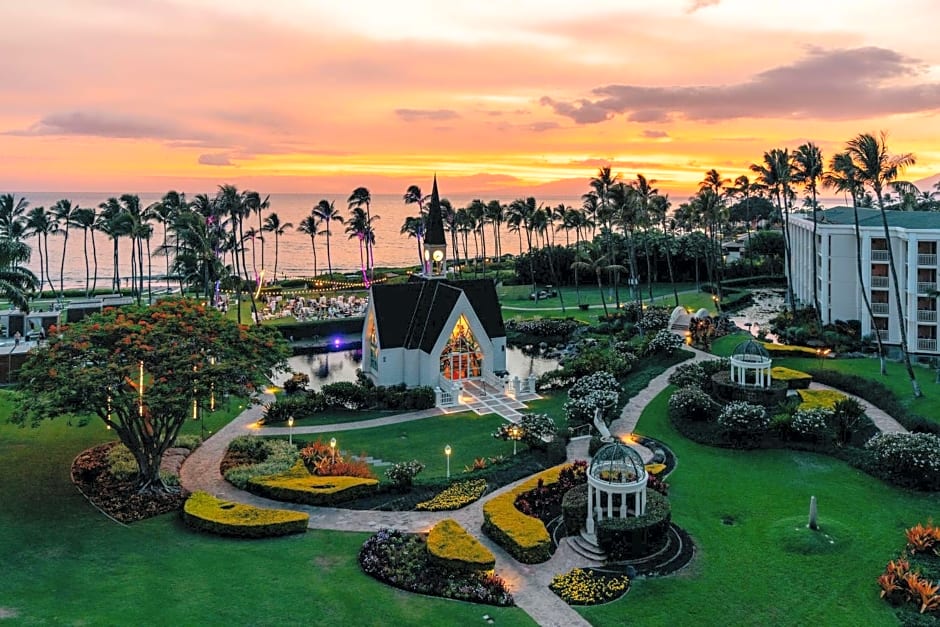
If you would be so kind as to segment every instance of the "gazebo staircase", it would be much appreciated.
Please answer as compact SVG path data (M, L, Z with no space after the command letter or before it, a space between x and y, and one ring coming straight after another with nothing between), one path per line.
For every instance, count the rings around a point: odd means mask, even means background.
M607 559L607 555L599 546L595 535L589 533L582 527L579 535L570 536L565 539L574 552L588 561L588 566L601 566L605 564Z

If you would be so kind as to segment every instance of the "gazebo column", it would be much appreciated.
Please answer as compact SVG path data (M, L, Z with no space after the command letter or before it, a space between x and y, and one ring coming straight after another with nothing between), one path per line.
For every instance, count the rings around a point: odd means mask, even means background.
M611 518L615 517L613 507L613 501L612 496L613 496L612 492L607 492L607 518Z
M620 518L627 518L627 495L624 493L620 495L621 500L620 511Z
M586 529L589 534L593 534L595 531L594 520L593 503L594 493L595 491L592 485L588 481L587 515L586 520Z

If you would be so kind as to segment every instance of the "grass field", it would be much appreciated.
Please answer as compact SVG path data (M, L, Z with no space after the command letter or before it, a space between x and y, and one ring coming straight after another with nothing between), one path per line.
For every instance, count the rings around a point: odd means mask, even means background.
M3 567L3 584L0 588L0 614L8 624L203 625L207 624L260 625L306 624L315 625L408 625L483 624L482 616L489 613L499 625L530 625L534 623L521 611L425 597L395 590L362 574L355 559L365 534L311 531L302 536L267 540L231 540L188 531L176 515L165 515L127 527L110 522L83 499L67 477L72 459L83 449L107 440L107 433L96 421L85 427L69 427L64 420L49 421L37 429L21 428L5 423L10 411L6 393L0 393L0 548Z
M594 625L614 625L628 617L631 624L648 626L673 625L680 620L692 625L896 625L890 606L879 598L876 581L888 559L904 544L904 529L938 514L937 495L912 493L895 489L839 461L824 456L784 450L739 451L711 448L686 440L671 427L665 414L669 389L657 397L641 415L637 432L666 441L676 454L679 466L668 478L674 521L691 533L696 543L696 556L691 566L673 577L635 581L630 593L615 603L577 610ZM835 544L809 549L801 548L809 499L813 494L818 498L822 530L833 532Z

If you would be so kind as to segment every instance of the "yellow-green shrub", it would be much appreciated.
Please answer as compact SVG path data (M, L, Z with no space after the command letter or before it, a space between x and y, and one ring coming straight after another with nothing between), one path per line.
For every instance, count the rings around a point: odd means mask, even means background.
M476 501L485 493L487 486L485 479L474 479L454 483L436 495L430 500L418 503L414 508L419 511L445 511L458 509Z
M317 506L330 506L360 497L375 491L378 485L378 480L355 477L311 475L304 464L300 459L288 472L251 478L247 485L248 491L271 499Z
M771 367L771 375L772 379L786 382L789 389L804 389L808 388L812 380L812 376L807 373L793 369L779 366Z
M205 492L197 491L188 498L183 507L183 518L187 525L195 529L220 535L255 538L271 537L305 532L309 521L308 514L289 510L261 508L244 504L221 500Z
M565 466L557 466L534 476L514 489L490 500L483 506L484 516L483 531L521 563L538 563L546 561L551 557L551 541L547 530L539 519L525 515L514 506L517 495L538 487L539 478L546 485L558 482L559 471Z
M495 566L495 556L474 537L467 532L458 522L452 519L445 519L434 526L427 537L427 550L432 559L443 566L458 570L492 570Z
M784 357L789 356L798 357L817 356L817 350L813 348L793 345L785 345L765 342L763 345L771 357Z
M801 401L798 409L811 409L818 408L833 409L836 403L847 398L845 394L832 390L798 390Z

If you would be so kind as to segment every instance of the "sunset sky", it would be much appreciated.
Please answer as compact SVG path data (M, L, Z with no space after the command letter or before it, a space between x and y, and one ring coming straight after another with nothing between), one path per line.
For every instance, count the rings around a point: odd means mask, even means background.
M402 193L410 183L426 184L433 172L448 180L448 192L580 193L599 166L607 163L630 179L640 172L676 196L688 195L712 166L733 179L770 149L816 141L827 158L857 132L888 131L891 152L914 152L918 164L904 175L913 182L940 172L940 46L935 42L940 6L936 0L581 0L387 0L36 0L0 3L0 192L53 191L210 191L225 181L264 192L346 192L362 184L376 193Z

